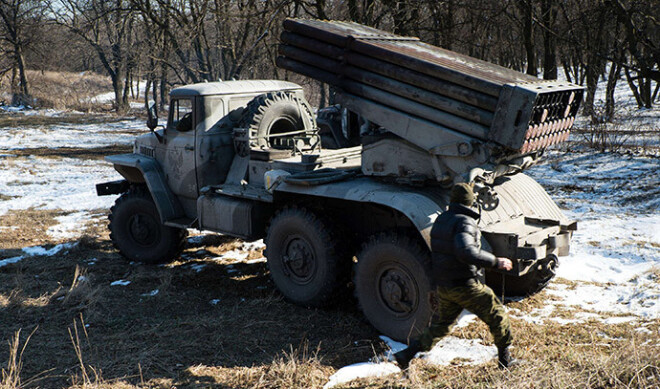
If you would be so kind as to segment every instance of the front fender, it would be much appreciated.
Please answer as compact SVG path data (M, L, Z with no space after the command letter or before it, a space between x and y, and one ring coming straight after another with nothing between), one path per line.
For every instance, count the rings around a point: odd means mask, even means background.
M172 220L186 216L179 201L168 186L166 182L165 176L158 162L153 158L147 156L136 154L121 154L104 157L106 161L113 163L115 169L131 183L146 183L148 188L155 203L163 223Z

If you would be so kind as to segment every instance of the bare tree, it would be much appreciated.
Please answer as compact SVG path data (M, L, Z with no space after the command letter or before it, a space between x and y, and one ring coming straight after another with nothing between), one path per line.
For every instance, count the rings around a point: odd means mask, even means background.
M6 69L0 69L0 76L10 71L12 72L11 80L12 104L18 104L30 103L30 97L25 56L26 51L32 46L36 38L35 29L39 27L42 22L44 13L44 2L29 0L0 0L0 42L5 43L1 47L4 57L9 59Z
M115 110L124 112L128 107L129 90L125 86L125 81L129 79L135 63L133 60L134 56L135 30L136 19L135 14L126 0L105 1L101 0L60 0L50 9L55 16L55 22L67 28L85 41L96 53L103 67L111 79L115 96Z
M626 78L640 108L644 107L650 108L653 103L652 80L660 84L660 71L655 68L660 65L660 6L656 0L643 0L632 2L624 2L620 0L608 0L604 2L613 10L618 22L622 25L625 38L625 47L629 55L630 61L626 63L619 58L611 59L625 69ZM636 76L631 75L634 71Z

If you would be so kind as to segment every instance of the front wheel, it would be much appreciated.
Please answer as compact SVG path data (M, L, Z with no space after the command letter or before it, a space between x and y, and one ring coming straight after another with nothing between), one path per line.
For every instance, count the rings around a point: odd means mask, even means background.
M390 234L381 234L371 238L363 247L358 255L358 260L355 270L355 289L362 311L374 327L384 334L396 340L406 342L417 337L429 323L432 312L430 301L431 281L429 276L430 254L416 242L408 237L392 233Z
M162 224L155 204L147 191L140 188L134 188L119 197L112 208L109 217L110 238L117 249L129 260L147 263L159 263L170 262L182 251L187 233L186 229L180 229L166 226Z

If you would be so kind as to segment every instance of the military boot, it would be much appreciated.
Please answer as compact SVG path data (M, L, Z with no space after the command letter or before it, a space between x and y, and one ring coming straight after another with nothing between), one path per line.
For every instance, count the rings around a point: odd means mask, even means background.
M414 358L417 353L421 351L421 344L415 340L410 343L408 347L394 354L394 358L401 369L404 370L408 368L410 361Z
M512 357L510 351L509 347L505 347L501 348L498 348L498 367L502 369L511 367L519 364L519 360Z

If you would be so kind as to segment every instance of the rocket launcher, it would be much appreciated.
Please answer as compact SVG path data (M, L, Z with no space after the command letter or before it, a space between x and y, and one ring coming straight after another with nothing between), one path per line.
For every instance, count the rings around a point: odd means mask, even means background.
M292 19L286 19L277 61L278 66L338 87L340 101L351 110L408 141L435 154L446 153L446 145L457 139L463 139L450 154L465 155L473 152L477 143L487 148L487 158L502 160L527 155L567 140L583 97L583 88L567 82L547 81L487 62L424 43L417 38L400 36L351 22Z

